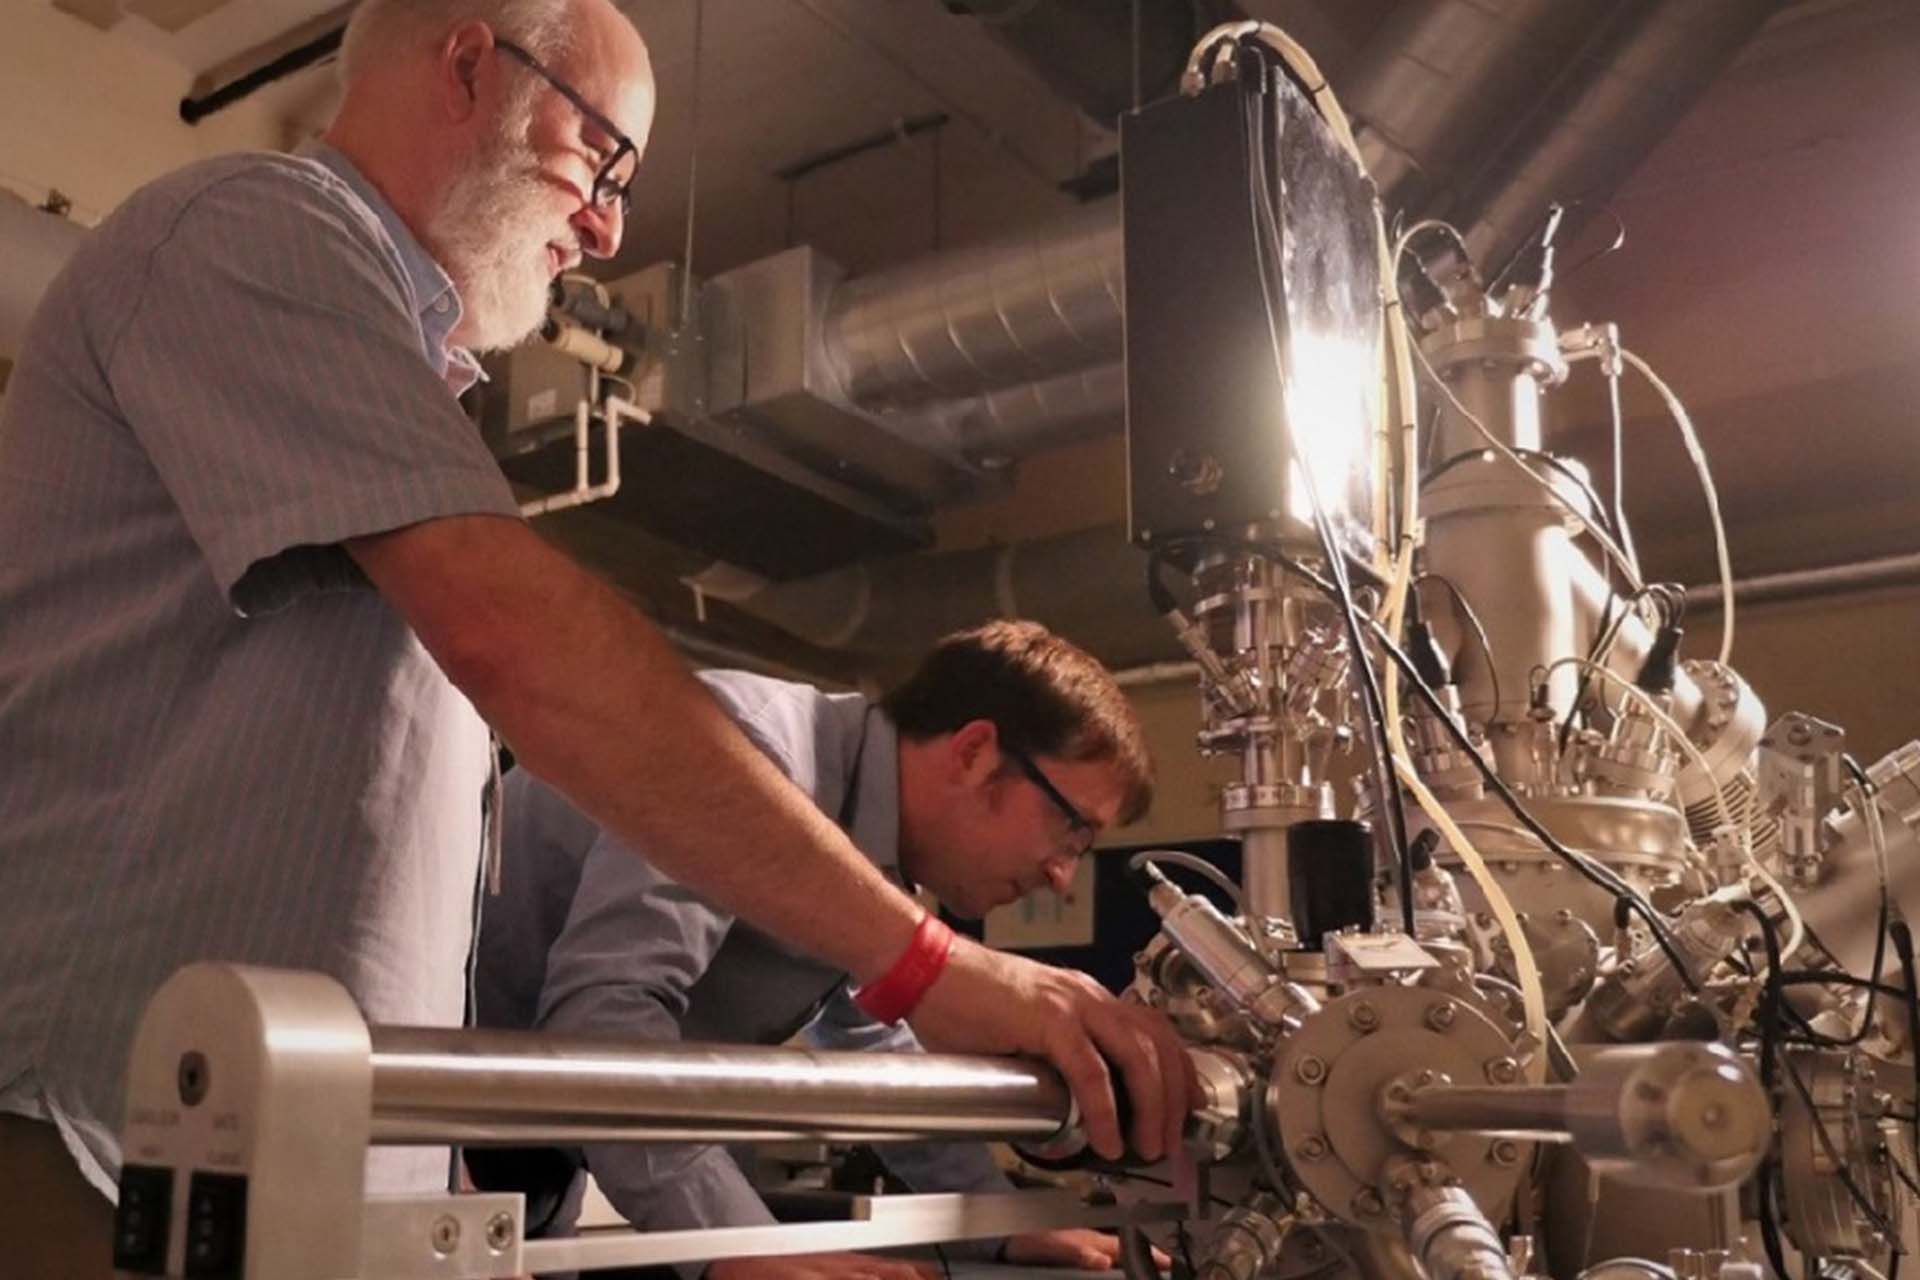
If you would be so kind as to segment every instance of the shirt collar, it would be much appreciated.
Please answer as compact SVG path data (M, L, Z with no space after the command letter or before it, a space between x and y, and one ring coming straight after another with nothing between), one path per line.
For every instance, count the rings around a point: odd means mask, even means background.
M849 835L855 845L890 878L905 884L899 857L899 775L897 730L878 707L867 705L859 729L864 735L855 776L849 783L857 788Z
M339 177L371 210L395 246L414 301L418 323L431 351L439 354L443 364L441 372L456 395L463 392L482 377L479 364L467 349L448 345L448 338L463 315L461 300L450 276L426 249L387 199L343 152L317 139L301 149L301 154L317 162Z

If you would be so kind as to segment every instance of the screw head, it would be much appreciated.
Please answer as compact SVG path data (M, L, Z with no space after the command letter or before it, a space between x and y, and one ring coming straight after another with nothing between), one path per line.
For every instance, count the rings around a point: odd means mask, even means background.
M1364 1033L1376 1030L1380 1023L1379 1013L1370 1003L1364 1001L1356 1003L1350 1010L1348 1018L1349 1024L1353 1029Z
M1494 1142L1489 1151L1489 1159L1497 1165L1510 1166L1519 1160L1519 1149L1517 1144L1510 1140L1501 1139Z
M460 1222L452 1216L443 1214L434 1220L430 1229L430 1241L435 1252L443 1256L452 1253L458 1245L461 1234Z
M1485 1073L1488 1080L1495 1084L1513 1084L1518 1078L1518 1064L1510 1057L1502 1057L1490 1060L1485 1065Z
M1302 1142L1296 1151L1296 1156L1301 1160L1311 1162L1323 1159L1328 1153L1329 1148L1326 1140L1318 1135L1308 1137Z
M515 1233L513 1216L505 1210L491 1216L486 1225L486 1238L489 1248L495 1252L504 1252L512 1245Z
M1306 1054L1296 1062L1295 1071L1296 1078L1303 1084L1318 1085L1325 1079L1327 1070L1325 1062L1316 1056Z
M1454 1024L1456 1017L1456 1010L1452 1001L1441 1001L1429 1006L1426 1016L1427 1025L1434 1030L1444 1032Z
M1383 1212L1385 1207L1383 1200L1379 1193L1371 1188L1364 1188L1353 1196L1350 1206L1352 1212L1357 1216L1376 1216Z
M204 1100L210 1084L210 1069L205 1055L198 1051L188 1051L181 1056L177 1069L177 1090L182 1104L189 1107L195 1106Z

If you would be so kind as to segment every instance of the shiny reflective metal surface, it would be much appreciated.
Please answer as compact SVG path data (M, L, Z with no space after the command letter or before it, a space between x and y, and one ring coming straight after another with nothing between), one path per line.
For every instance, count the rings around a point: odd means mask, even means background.
M815 1137L874 1142L951 1138L1046 1140L1067 1125L1071 1106L1065 1086L1050 1069L1006 1060L935 1055L891 1055L734 1045L638 1044L563 1038L528 1032L382 1027L372 1029L373 1140L380 1143L457 1142L470 1145L599 1140L722 1141Z

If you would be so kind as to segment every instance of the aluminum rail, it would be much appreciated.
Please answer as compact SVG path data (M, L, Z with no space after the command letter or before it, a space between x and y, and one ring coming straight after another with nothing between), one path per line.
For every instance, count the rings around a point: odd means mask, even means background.
M397 1145L455 1142L474 1145L599 1141L768 1141L808 1138L871 1142L959 1139L1043 1142L1062 1133L1075 1119L1068 1089L1048 1067L993 1057L881 1054L714 1044L631 1044L527 1032L371 1026L372 1142Z

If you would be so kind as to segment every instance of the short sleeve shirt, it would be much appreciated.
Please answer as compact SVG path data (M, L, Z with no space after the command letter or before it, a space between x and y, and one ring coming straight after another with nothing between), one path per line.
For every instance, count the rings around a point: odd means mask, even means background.
M462 1020L490 760L487 728L339 543L456 513L518 516L511 492L454 396L475 377L471 357L446 345L461 309L450 281L379 193L341 154L322 148L305 157L263 153L224 157L185 168L140 190L90 235L52 285L28 330L0 419L0 1109L54 1119L89 1177L106 1189L115 1173L123 1075L132 1034L148 996L178 966L202 958L321 970L345 983L371 1022L453 1025Z

